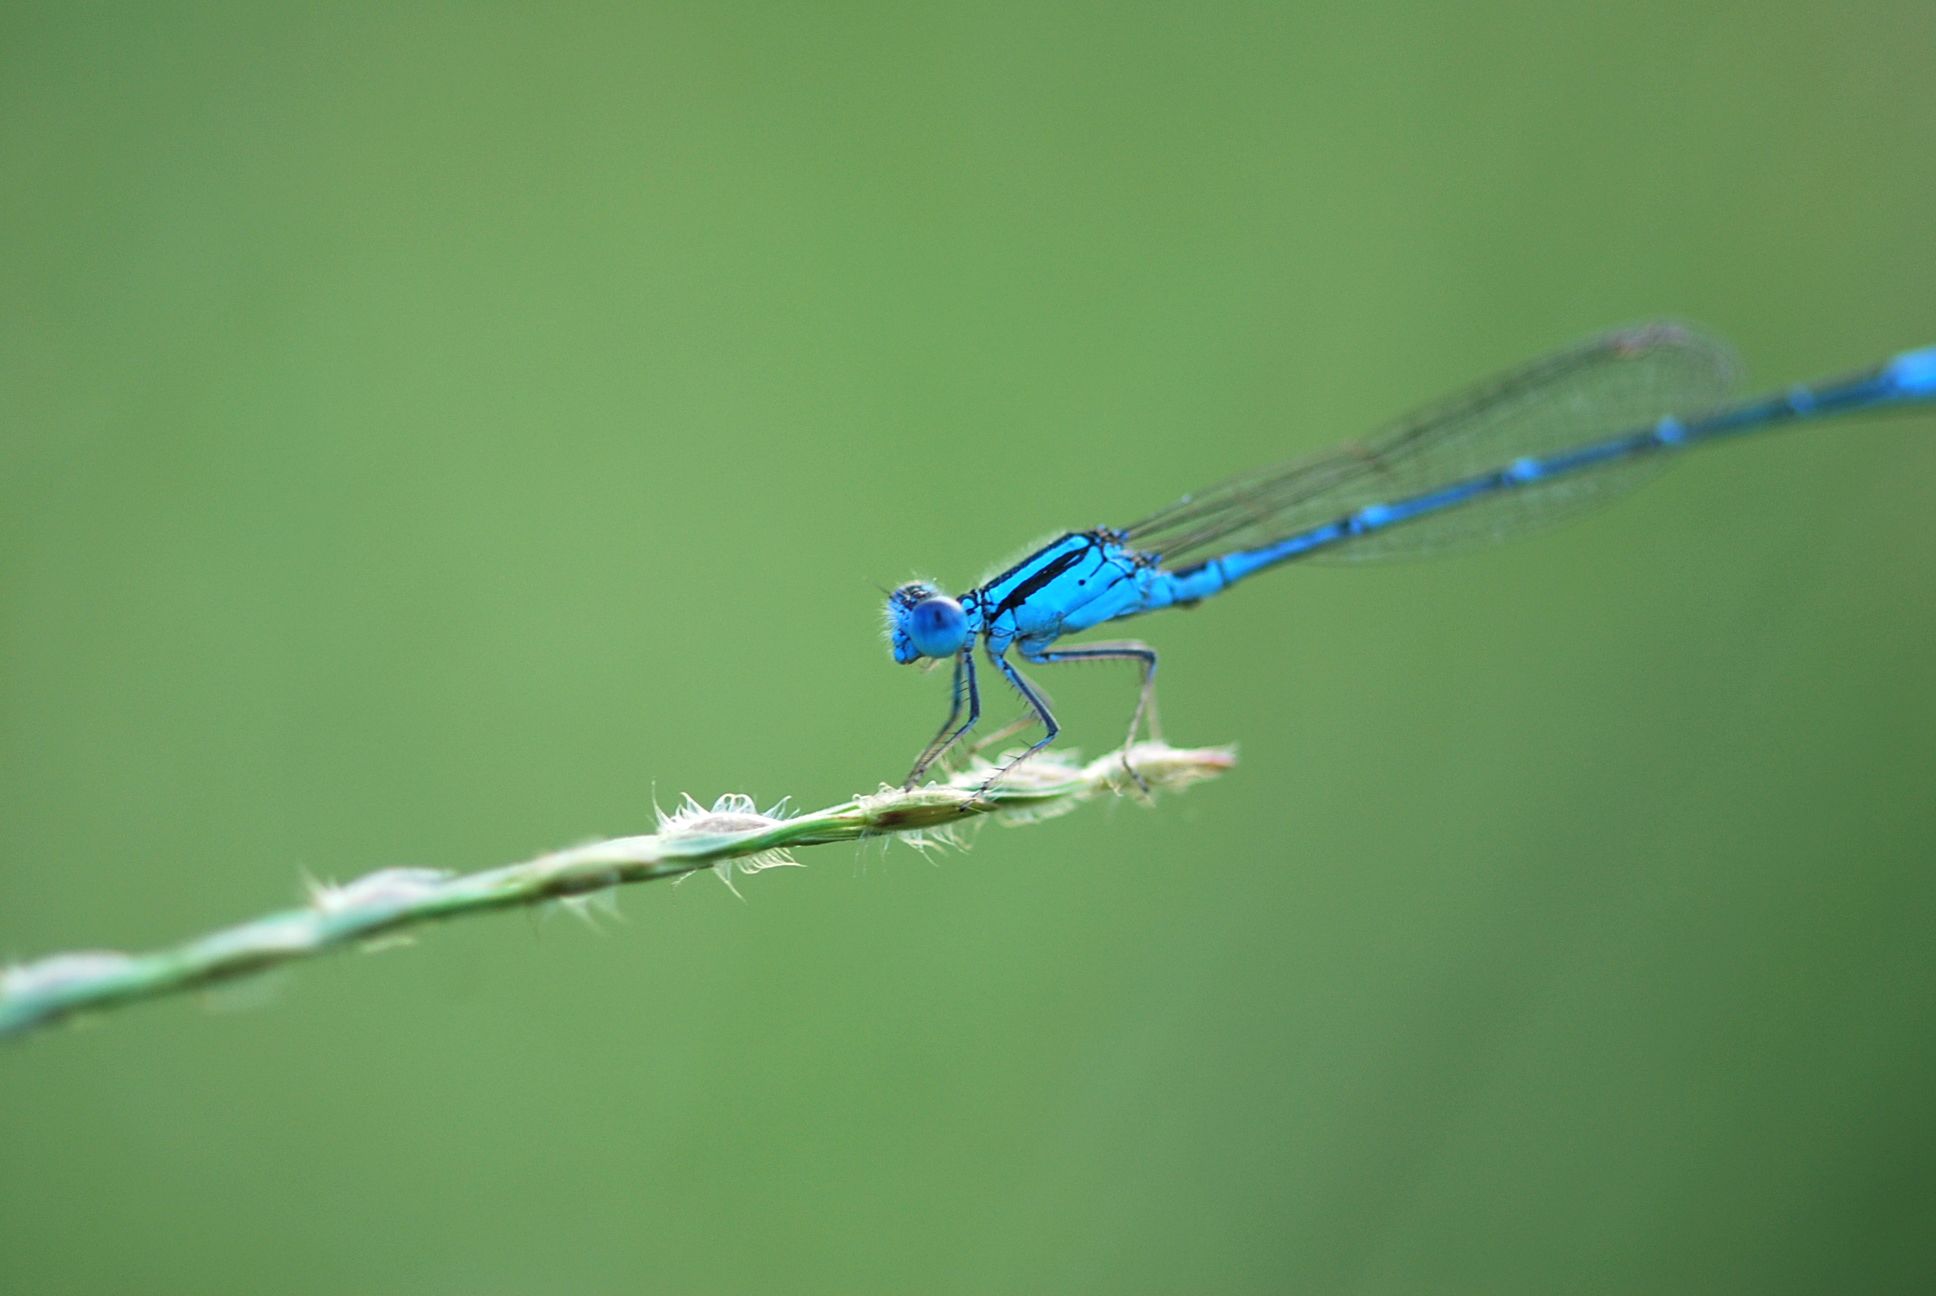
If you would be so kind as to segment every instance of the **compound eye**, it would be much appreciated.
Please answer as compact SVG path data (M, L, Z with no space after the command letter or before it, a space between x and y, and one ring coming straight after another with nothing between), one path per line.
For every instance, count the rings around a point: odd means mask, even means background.
M914 647L924 656L938 658L951 656L960 649L966 638L966 618L959 602L944 596L934 596L918 603L909 611L907 626L908 636Z

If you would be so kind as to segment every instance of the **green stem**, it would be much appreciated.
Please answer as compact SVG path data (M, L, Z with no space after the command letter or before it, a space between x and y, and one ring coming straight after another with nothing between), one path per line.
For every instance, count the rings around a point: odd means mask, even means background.
M973 769L912 791L886 790L808 814L759 813L744 796L723 797L709 810L688 801L652 834L612 839L555 852L527 862L466 875L427 869L385 869L339 887L312 886L310 904L216 931L169 949L138 955L99 951L58 954L0 971L0 1037L16 1035L86 1012L191 990L448 918L606 893L619 886L716 869L731 886L731 875L789 863L794 848L894 835L919 845L955 841L961 827L988 817L1024 823L1059 814L1095 797L1135 790L1119 752L1081 766L1048 756L1023 764L986 793L976 794L987 769ZM1219 774L1235 764L1227 748L1181 749L1148 742L1133 749L1129 758L1151 789L1174 789Z

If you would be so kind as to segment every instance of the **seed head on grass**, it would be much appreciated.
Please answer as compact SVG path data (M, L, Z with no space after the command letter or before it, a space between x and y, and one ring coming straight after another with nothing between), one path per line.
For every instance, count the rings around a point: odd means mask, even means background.
M616 887L713 870L732 888L734 871L745 877L776 867L797 866L794 849L876 837L895 837L919 846L960 843L963 826L988 820L1020 826L1069 812L1088 800L1137 790L1121 752L1082 765L1067 756L1044 755L1015 768L995 787L980 790L993 768L982 762L947 779L905 791L887 787L819 811L788 815L784 802L763 812L743 794L720 797L709 809L686 797L670 814L659 812L656 833L591 842L518 864L467 874L426 868L388 867L341 884L310 883L306 905L216 931L168 949L138 955L98 950L58 954L0 969L0 1038L87 1013L214 985L343 947L377 950L410 930L439 920L555 901L608 900ZM1178 790L1231 769L1236 759L1230 748L1180 749L1142 742L1127 757L1152 791Z

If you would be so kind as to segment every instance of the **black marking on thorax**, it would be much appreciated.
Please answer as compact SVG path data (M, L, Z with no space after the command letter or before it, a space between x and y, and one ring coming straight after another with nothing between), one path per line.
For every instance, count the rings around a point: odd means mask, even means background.
M1036 593L1086 558L1097 547L1094 536L1081 536L1087 543L1061 554L1037 568L1005 595L993 612L992 617L999 617L1018 608ZM1072 534L1058 544L1076 537Z
M1009 568L985 581L977 588L977 592L987 591L998 587L1034 562L1041 554L1055 549L1077 537L1078 533L1068 532L1045 544L1016 562Z

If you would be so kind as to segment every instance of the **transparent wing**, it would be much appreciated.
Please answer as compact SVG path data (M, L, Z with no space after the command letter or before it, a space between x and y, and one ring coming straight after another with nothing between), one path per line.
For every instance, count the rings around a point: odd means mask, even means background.
M1168 563L1261 545L1321 525L1366 505L1398 501L1504 466L1523 456L1545 456L1646 427L1665 415L1696 415L1724 403L1734 388L1739 367L1730 349L1681 325L1651 324L1602 335L1524 366L1416 415L1366 442L1235 477L1185 498L1125 529L1130 543ZM1346 560L1412 556L1496 540L1539 527L1635 487L1661 467L1661 456L1643 456L1476 499L1468 504L1322 550L1312 556Z

